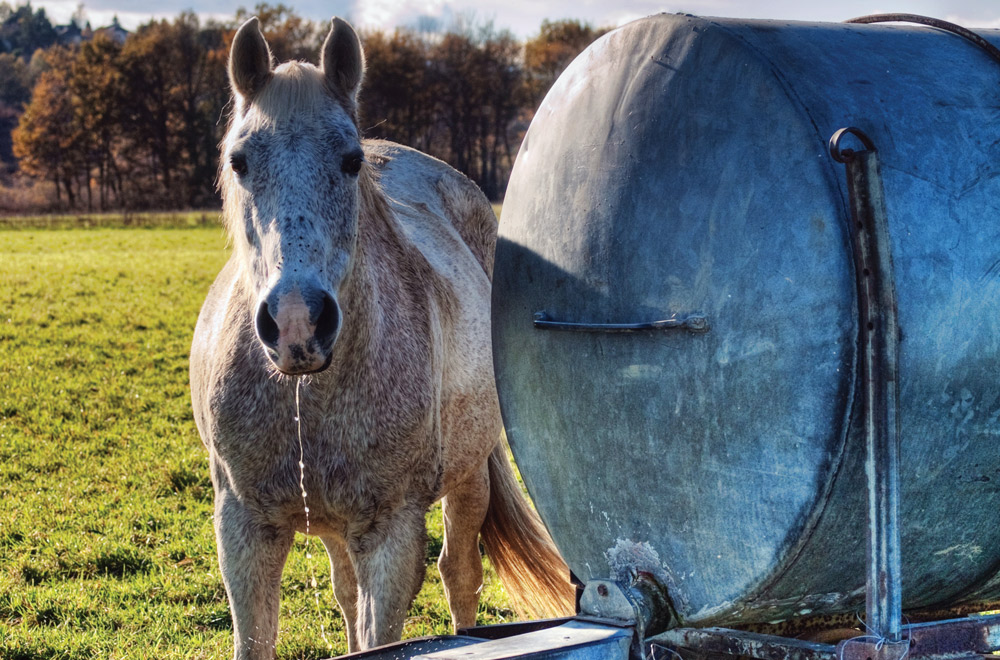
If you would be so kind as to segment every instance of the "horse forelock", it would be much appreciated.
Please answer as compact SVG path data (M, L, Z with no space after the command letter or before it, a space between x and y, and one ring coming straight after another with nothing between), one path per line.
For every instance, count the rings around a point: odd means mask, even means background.
M285 63L276 68L271 79L253 100L256 112L250 114L250 128L260 128L294 115L301 117L330 111L329 100L334 99L343 105L329 89L324 80L322 71L310 63L292 61ZM345 114L353 120L353 114L350 108L343 107Z

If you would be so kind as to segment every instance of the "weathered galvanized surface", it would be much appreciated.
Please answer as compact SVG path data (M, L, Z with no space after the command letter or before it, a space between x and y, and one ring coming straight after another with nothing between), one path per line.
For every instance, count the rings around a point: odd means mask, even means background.
M481 639L475 637L458 634L460 635L452 635L430 636L410 639L373 648L368 650L345 654L336 658L346 660L403 660L443 650L459 648L481 643Z
M837 660L835 646L803 640L721 628L679 628L667 631L647 640L651 650L650 655L655 659L670 657L668 653L655 653L658 648L679 650L690 649L709 654L713 657L723 656L746 657L762 660Z
M857 421L858 313L847 227L847 196L843 170L826 152L826 141L839 127L858 126L879 145L899 306L903 606L938 607L1000 598L1000 74L1000 66L969 42L930 28L721 20L661 15L627 25L594 44L565 72L540 107L518 155L501 218L494 290L495 366L508 437L533 499L574 572L584 581L611 575L604 552L625 540L648 545L662 564L674 605L683 623L702 625L772 620L864 608L866 507L863 437ZM536 312L553 322L622 325L703 316L709 332L693 333L681 328L632 332L564 332L533 327ZM980 31L993 43L1000 43L997 31Z
M630 629L575 620L559 626L535 631L515 636L483 642L475 645L456 648L415 656L415 660L628 660L633 633Z
M898 660L903 657L912 660L963 660L967 658L979 658L1000 649L1000 616L984 616L902 626L901 640L892 642L873 636L856 636L841 640L835 645L785 637L720 628L675 628L646 639L653 660L670 656L670 651L684 649L713 657L739 656L768 660ZM657 648L667 652L657 654Z

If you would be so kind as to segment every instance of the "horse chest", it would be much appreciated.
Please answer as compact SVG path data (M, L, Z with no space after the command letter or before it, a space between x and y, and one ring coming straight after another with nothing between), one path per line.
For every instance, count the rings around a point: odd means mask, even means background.
M372 394L356 387L330 392L329 382L311 381L301 388L301 446L295 405L294 382L280 381L261 387L238 386L246 380L237 379L219 388L212 400L214 422L210 442L220 473L228 486L274 518L292 522L297 527L304 527L301 478L308 496L312 527L338 529L348 524L363 525L379 511L392 510L394 503L415 499L431 503L439 487L442 467L442 455L437 426L437 412L425 402L415 406L411 396L408 406L381 392L384 405L373 405Z

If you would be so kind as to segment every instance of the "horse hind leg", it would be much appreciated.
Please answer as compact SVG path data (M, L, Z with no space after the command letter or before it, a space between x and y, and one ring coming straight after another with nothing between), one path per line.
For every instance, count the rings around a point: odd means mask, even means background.
M323 536L322 541L325 547L331 563L331 576L334 594L343 616L349 652L353 653L359 650L357 633L356 628L357 620L358 584L353 564L349 555L346 543L342 538L334 536Z
M482 560L479 550L478 537L488 509L490 486L487 467L485 463L474 474L447 494L442 501L444 525L444 543L438 562L447 601L455 630L475 625L483 576Z

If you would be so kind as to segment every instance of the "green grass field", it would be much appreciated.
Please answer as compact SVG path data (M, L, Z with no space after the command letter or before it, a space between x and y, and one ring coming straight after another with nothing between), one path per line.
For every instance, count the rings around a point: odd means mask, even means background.
M25 229L0 231L0 523L0 659L13 660L52 658L228 658L231 654L231 622L216 562L207 458L192 420L187 379L189 343L201 301L228 254L219 225L185 217L153 224L158 228ZM342 623L331 593L328 566L320 543L299 537L284 574L278 658L324 658L346 652ZM448 615L434 561L441 542L440 512L431 511L427 582L409 614L406 637L449 632ZM488 578L481 607L482 624L512 619L500 586Z

